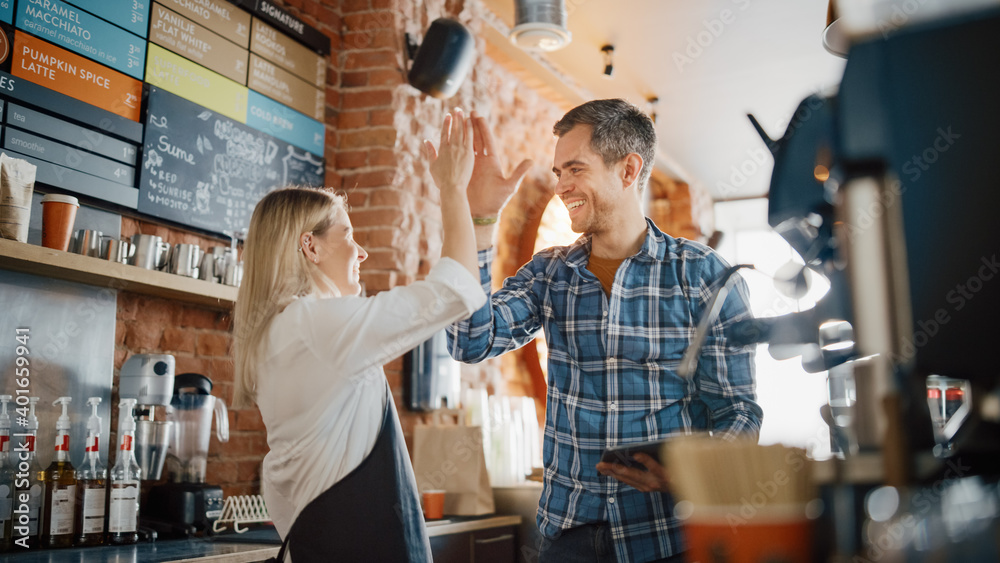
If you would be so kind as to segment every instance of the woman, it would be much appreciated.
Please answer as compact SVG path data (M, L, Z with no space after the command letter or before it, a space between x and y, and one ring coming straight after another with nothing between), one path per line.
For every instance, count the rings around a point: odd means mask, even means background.
M245 271L235 311L236 406L257 402L266 428L270 451L264 459L262 480L268 511L297 563L335 558L339 561L430 561L430 552L412 471L391 395L381 365L424 341L449 324L470 315L486 302L479 280L473 229L466 193L474 160L471 122L459 110L445 117L438 153L428 141L423 148L440 191L444 237L441 258L425 279L366 298L360 296L359 267L368 255L354 240L344 198L324 190L288 188L269 193L255 206L244 249Z

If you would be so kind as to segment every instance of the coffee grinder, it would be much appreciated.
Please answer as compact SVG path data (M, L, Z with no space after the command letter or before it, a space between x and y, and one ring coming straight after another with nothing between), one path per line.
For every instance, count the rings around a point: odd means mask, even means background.
M216 435L220 442L228 442L228 413L224 402L211 394L212 382L207 376L186 372L175 377L168 419L173 422L174 430L166 456L166 474L168 483L151 487L145 511L144 523L168 535L185 537L211 531L213 523L222 515L223 493L221 487L205 483L206 470L213 415L216 423Z
M120 371L119 394L121 398L136 398L135 416L136 420L135 453L136 459L141 469L141 480L156 480L160 479L166 451L172 432L173 422L167 419L166 413L169 409L174 388L175 372L175 357L167 354L136 354L127 359Z

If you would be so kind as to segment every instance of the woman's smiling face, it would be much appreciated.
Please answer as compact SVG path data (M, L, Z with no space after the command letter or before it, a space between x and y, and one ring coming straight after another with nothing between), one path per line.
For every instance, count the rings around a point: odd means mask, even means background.
M359 295L362 289L360 283L360 265L368 256L367 252L353 240L353 229L347 212L341 207L337 207L334 211L335 215L331 227L324 233L320 235L314 235L314 243L318 260L316 264L320 270L336 287L343 296Z

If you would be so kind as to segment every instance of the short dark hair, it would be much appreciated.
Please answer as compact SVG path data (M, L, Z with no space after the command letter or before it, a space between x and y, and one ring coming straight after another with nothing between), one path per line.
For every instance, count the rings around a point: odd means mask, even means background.
M655 128L652 120L637 107L624 99L603 99L587 102L570 110L553 126L553 133L560 138L578 125L588 125L592 127L590 147L601 156L606 167L616 163L632 152L639 154L644 162L639 177L639 187L640 191L646 187L652 171L657 142Z

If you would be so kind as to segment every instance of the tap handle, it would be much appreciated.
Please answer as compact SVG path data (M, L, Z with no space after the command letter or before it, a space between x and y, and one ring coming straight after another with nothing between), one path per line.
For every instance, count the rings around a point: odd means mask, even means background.
M743 264L730 267L723 275L721 283L712 296L697 326L695 335L684 354L677 371L678 375L684 378L689 378L693 376L697 367L699 355L711 324L717 318L735 280L737 279L734 274L744 268L754 269L752 265Z

